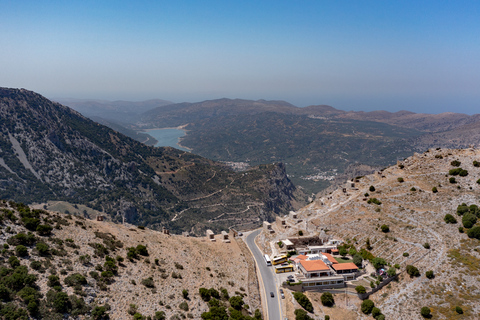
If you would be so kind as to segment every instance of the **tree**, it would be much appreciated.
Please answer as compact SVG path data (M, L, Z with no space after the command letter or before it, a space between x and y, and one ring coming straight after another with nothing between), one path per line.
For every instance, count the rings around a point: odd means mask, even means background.
M366 288L364 286L358 285L360 286L356 286L355 289L358 294L362 294L366 293Z
M450 214L446 214L444 218L444 221L448 224L456 224L457 222L457 221L454 216Z
M384 224L381 226L381 231L385 233L387 233L391 230L389 230L389 226Z
M420 276L420 274L419 269L412 265L407 265L406 270L408 275L410 275L410 277L416 277Z
M348 253L346 248L342 246L341 248L340 246L339 253L342 257L345 257Z
M352 256L353 257L356 253L357 255L357 249L356 251L355 247L351 247L348 252L348 254Z
M332 294L329 292L324 292L321 297L322 306L323 305L329 307L333 306L335 302L334 303L334 298Z
M379 269L387 264L385 260L382 258L377 257L372 260L372 263L375 269Z
M363 259L361 255L359 254L355 254L353 257L353 263L358 266L362 266Z
M369 191L372 192L376 191L375 190L375 188L373 185L369 187Z
M299 304L307 311L312 313L313 311L313 306L311 302L308 298L307 296L300 292L295 292L294 295L294 297ZM322 296L323 298L323 295Z
M365 314L369 314L371 313L373 308L374 308L374 302L371 300L367 299L363 301L361 305L361 311Z
M431 316L431 312L429 307L422 307L420 312L422 317L426 318L430 318Z

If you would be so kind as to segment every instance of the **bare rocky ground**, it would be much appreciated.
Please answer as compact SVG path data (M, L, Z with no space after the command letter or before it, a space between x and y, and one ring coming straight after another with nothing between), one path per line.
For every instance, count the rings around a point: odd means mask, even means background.
M67 276L73 273L80 273L87 277L88 284L83 287L87 304L94 305L102 305L109 304L111 308L109 312L111 319L131 319L132 315L128 313L131 305L135 305L138 312L145 316L153 316L156 311L165 311L167 319L187 318L200 319L201 313L208 311L208 305L200 299L199 288L226 288L230 296L244 294L244 300L252 314L256 308L261 309L258 286L251 256L242 240L231 239L231 243L223 243L218 235L215 243L202 238L186 237L178 235L169 235L146 228L142 229L129 225L125 226L104 221L95 221L69 215L50 212L51 216L64 218L68 225L63 224L60 230L54 228L52 237L63 240L65 244L69 241L79 247L61 246L68 253L63 257L53 255L48 258L50 267L43 273L32 270L38 277L37 283L43 295L50 289L47 285L47 277L53 273L59 276L62 284ZM102 243L102 239L94 233L99 232L115 237L115 241L122 243L122 247L108 254L113 257L120 256L125 258L112 282L105 290L99 289L98 285L89 273L98 265L103 265L105 258L97 257L89 243ZM126 257L128 247L135 247L140 244L146 246L150 255L129 261ZM8 233L4 227L0 232L0 245L4 244L9 236L15 232L23 231L23 227L16 225ZM28 257L20 259L22 264L29 265L31 260L43 261L48 259L37 256L32 251ZM153 278L154 288L149 288L142 284L142 279ZM82 263L78 257L90 255L90 263ZM179 305L183 302L187 302L189 310L180 310ZM74 288L65 286L64 291L70 295L74 293ZM184 289L188 290L190 296L187 300L181 295Z
M411 279L404 271L398 282L394 282L370 297L381 310L387 319L420 319L420 309L425 306L430 307L434 319L478 319L480 311L480 241L473 239L469 239L465 233L460 233L459 228L462 224L462 217L456 215L457 206L463 203L479 205L480 195L480 168L473 165L473 161L480 161L480 150L472 149L457 150L447 149L430 150L422 154L416 154L383 171L359 178L354 187L349 183L345 193L341 188L315 201L299 211L299 216L307 221L302 231L313 234L323 232L355 244L357 251L365 247L367 238L370 240L373 255L386 259L392 266L399 263L401 272L408 265L415 265L422 275ZM456 183L450 183L448 172L456 167L450 163L455 160L460 161L460 167L468 171L467 177L455 176ZM458 224L446 224L443 217L448 213L457 218ZM435 278L431 280L427 279L424 273L429 270L434 270ZM383 233L379 227L384 224L388 225L391 232ZM382 204L367 203L368 198L377 198ZM460 315L453 310L457 305L463 309L464 314ZM368 319L372 317L357 312L358 319ZM424 247L425 242L430 245L430 250ZM437 194L432 191L433 187L438 189ZM370 191L370 186L374 186L375 191ZM296 232L299 226L289 232ZM361 309L357 301L357 311Z

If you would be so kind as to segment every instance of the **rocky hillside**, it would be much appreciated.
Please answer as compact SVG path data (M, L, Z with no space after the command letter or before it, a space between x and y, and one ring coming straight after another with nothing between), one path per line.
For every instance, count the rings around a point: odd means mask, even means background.
M217 236L217 242L210 242L205 239L170 235L130 225L120 225L42 210L32 210L27 206L11 202L0 201L0 303L0 318L8 320L29 319L150 319L198 319L213 306L218 305L216 311L240 320L261 319L258 285L250 254L242 240L231 239L231 243L225 243Z
M383 258L391 266L395 266L402 271L399 282L393 282L370 297L388 319L420 319L420 308L429 307L435 319L477 319L480 311L480 225L477 221L480 217L479 203L480 197L480 149L442 149L438 148L412 156L385 170L350 181L345 190L339 189L314 202L299 212L307 221L307 230L311 232L327 232L343 239L358 251L362 249L364 258L370 259L374 257ZM416 267L420 273L409 276L406 271L408 265ZM349 307L358 310L359 318L369 320L372 316L362 316L358 306ZM454 310L457 306L463 310L462 315ZM427 278L426 271L432 271Z
M157 228L165 226L173 232L188 231L202 235L207 226L218 231L236 225L250 225L261 220L272 220L276 214L290 210L295 202L295 188L286 176L283 164L273 164L256 167L244 173L235 173L226 166L192 154L171 148L155 148L146 146L115 131L94 122L67 107L54 103L32 91L0 88L0 197L28 203L40 203L50 200L62 200L77 204L84 204L105 214L115 221L122 221L123 217L129 222Z

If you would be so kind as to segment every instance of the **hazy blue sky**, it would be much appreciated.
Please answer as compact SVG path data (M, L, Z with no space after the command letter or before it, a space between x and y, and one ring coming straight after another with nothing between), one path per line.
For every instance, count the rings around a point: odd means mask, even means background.
M480 114L480 1L334 1L330 0L248 1L26 1L0 0L0 86L25 88L36 91L48 97L58 97L144 100L158 98L181 102L221 98L270 99L285 100L301 107L313 104L328 104L343 110L405 110L434 113L449 111Z

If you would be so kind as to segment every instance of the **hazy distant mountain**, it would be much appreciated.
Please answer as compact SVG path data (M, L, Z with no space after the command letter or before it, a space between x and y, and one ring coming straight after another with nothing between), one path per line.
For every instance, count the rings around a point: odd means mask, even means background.
M285 175L285 167L280 164L264 165L244 173L236 173L220 164L192 154L171 148L157 148L149 147L88 119L69 108L53 102L31 91L15 89L0 88L0 198L30 203L51 200L61 200L85 204L112 216L118 222L124 214L128 221L155 227L163 225L177 231L184 230L199 232L207 227L217 229L235 225L257 223L259 219L273 219L276 213L284 213L292 209L295 188Z
M212 159L226 161L249 161L254 164L276 161L285 162L292 181L313 191L321 189L329 185L331 180L337 176L346 177L340 174L352 165L364 164L376 167L384 167L408 156L417 151L422 151L430 147L465 147L472 144L479 144L476 138L480 133L480 115L470 115L454 113L430 114L418 114L406 111L395 112L381 111L364 112L360 111L342 111L326 105L316 105L300 108L283 101L277 101L229 99L220 99L193 103L173 104L156 108L143 114L137 124L138 128L149 127L172 127L186 124L187 135L182 138L182 145L193 149L193 152Z
M99 117L108 120L112 120L118 123L132 123L136 121L137 116L149 110L162 106L172 104L171 101L156 99L136 102L130 101L117 101L82 99L62 99L51 99L69 107L79 112L86 117Z

